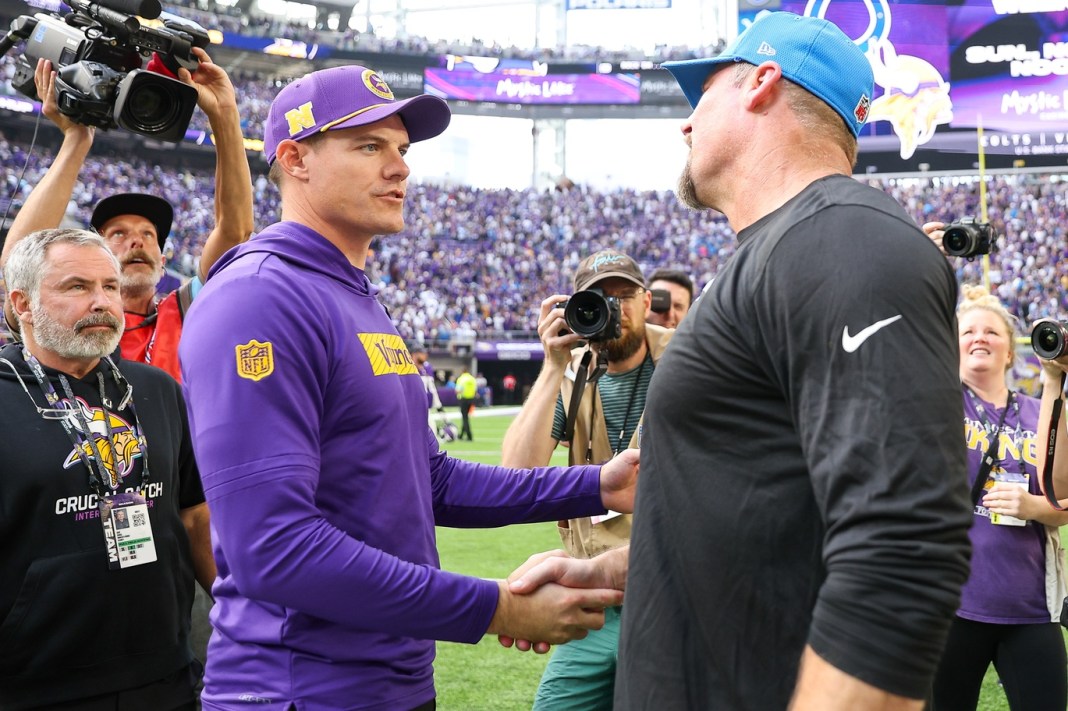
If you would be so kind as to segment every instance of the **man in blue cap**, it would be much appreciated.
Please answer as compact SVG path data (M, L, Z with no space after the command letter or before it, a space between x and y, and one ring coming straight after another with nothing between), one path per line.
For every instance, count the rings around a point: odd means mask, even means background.
M679 327L648 391L642 441L642 469L631 541L614 709L651 709L920 709L927 695L968 568L969 521L954 323L956 279L941 255L893 199L850 178L873 87L872 72L861 50L830 21L769 12L715 58L667 63L695 111L681 128L690 151L678 194L691 207L721 210L738 233L739 249ZM520 592L545 579L603 586L622 577L619 570L550 556L519 576L512 589ZM615 550L608 562L625 563Z

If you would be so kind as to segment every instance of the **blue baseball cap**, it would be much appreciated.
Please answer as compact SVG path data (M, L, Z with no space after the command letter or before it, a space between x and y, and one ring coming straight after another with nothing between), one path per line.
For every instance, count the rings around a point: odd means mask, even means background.
M705 81L715 68L721 64L744 62L757 65L770 60L779 64L783 75L821 99L838 113L856 137L868 117L874 82L871 65L859 47L835 25L827 20L784 12L776 12L763 15L741 34L719 55L710 58L665 62L661 66L674 76L691 106L695 108L702 94Z

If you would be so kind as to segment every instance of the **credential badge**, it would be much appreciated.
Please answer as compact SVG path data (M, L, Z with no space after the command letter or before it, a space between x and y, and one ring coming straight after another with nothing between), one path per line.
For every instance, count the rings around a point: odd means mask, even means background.
M273 347L271 342L260 342L254 339L247 343L235 346L237 373L240 377L254 381L258 381L270 375L274 370Z

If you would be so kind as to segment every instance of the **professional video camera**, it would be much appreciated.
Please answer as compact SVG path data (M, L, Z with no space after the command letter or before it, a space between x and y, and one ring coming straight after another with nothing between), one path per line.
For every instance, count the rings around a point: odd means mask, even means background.
M9 33L0 40L0 55L5 54L18 40L26 40L23 54L18 59L12 86L27 96L38 101L33 72L39 58L50 61L57 73L56 88L59 111L79 124L107 129L119 127L164 141L177 142L183 138L197 101L196 89L164 74L141 69L143 59L155 53L162 65L175 76L180 65L194 71L198 63L191 48L208 46L208 31L194 22L168 15L161 27L144 26L138 17L153 21L163 14L159 0L108 0L101 2L66 0L73 10L64 16L40 13L20 16L12 21Z
M973 217L964 217L946 226L944 232L942 244L947 255L960 257L971 258L978 255L989 254L998 237L994 228L988 223L979 222Z
M1031 342L1034 352L1041 358L1048 360L1056 359L1068 354L1068 326L1054 319L1041 319L1035 323L1031 335Z
M591 288L573 294L568 301L557 306L564 309L564 318L567 325L573 332L590 341L606 341L618 338L622 336L621 309L619 301L616 297L605 296L603 290L598 288Z

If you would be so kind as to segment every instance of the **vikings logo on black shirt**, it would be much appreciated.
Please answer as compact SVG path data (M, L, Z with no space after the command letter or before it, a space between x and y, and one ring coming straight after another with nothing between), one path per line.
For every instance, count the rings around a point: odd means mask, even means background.
M63 468L68 469L80 463L83 455L90 460L94 458L94 442L103 460L104 469L110 479L106 486L115 490L132 472L138 459L142 454L134 429L126 420L101 408L92 407L80 398L75 398L75 405L81 413L81 417L75 416L68 417L68 422L72 428L78 432L83 440L78 449L72 450L63 463ZM85 431L83 419L88 423L89 431ZM110 425L111 437L107 436Z

